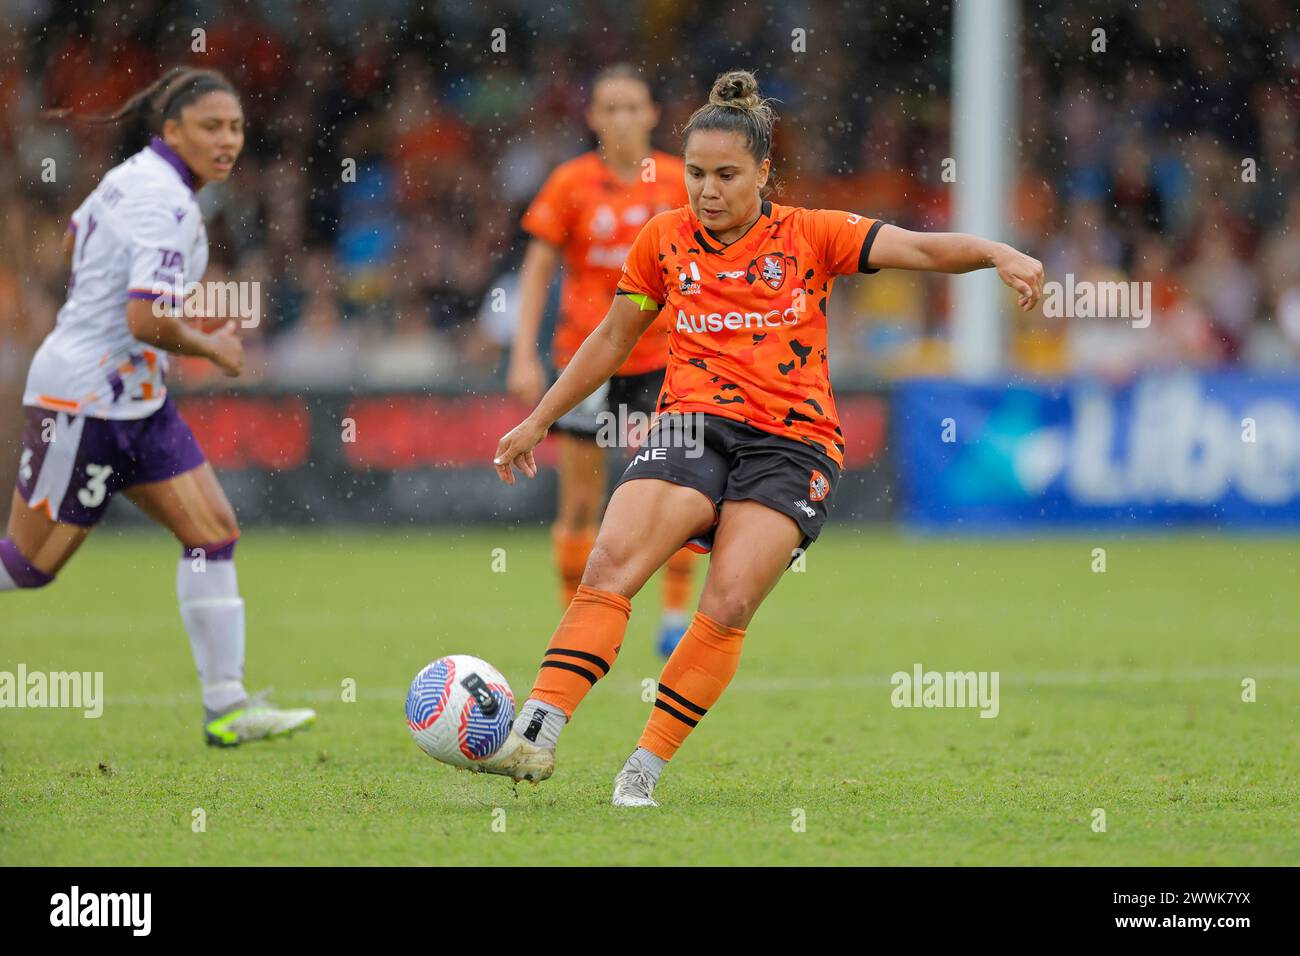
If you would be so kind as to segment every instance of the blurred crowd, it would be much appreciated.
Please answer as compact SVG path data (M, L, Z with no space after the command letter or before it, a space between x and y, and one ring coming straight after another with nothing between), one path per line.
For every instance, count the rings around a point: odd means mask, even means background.
M778 202L853 210L909 228L949 229L951 185L941 175L951 151L951 12L942 4L646 0L445 2L269 0L250 2L4 0L0 16L0 380L22 378L30 351L53 323L67 283L58 246L69 215L110 166L147 142L148 130L44 120L44 107L107 113L170 65L185 62L221 68L240 89L249 129L246 150L230 182L201 193L213 248L208 279L259 282L262 323L245 332L249 380L304 387L491 387L511 337L514 278L526 239L517 227L523 209L552 167L592 145L583 117L589 79L600 67L624 59L644 68L664 111L655 146L678 151L678 130L724 68L753 68L781 116L774 152ZM1300 354L1300 18L1287 0L1167 0L1163 3L1041 1L1021 11L1020 125L1010 239L1044 261L1050 279L1150 282L1152 323L1142 330L1123 320L1014 315L1008 293L1012 365L1026 374L1098 373L1117 377L1158 366L1295 368ZM844 279L831 315L837 380L845 384L947 370L952 287L941 278L884 272ZM204 362L185 360L175 365L174 381L203 388L220 379Z

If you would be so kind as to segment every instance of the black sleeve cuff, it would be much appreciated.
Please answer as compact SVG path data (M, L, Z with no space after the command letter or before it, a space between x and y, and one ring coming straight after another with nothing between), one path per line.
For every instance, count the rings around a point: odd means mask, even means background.
M878 232L884 223L878 220L872 225L864 240L860 252L858 262L858 273L873 274L879 272L878 268L869 268L869 253Z

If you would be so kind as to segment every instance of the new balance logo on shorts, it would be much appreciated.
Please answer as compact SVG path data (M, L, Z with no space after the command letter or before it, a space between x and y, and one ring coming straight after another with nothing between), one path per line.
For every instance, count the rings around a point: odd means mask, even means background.
M809 518L816 518L816 511L809 504L806 500L801 499L794 502L794 506L802 510Z

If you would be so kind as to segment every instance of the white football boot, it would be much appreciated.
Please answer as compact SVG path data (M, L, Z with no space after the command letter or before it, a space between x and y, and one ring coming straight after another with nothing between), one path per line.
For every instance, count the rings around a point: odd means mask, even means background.
M614 785L612 800L613 806L628 807L657 807L660 805L652 798L656 780L650 773L637 767L622 770L617 776Z
M311 725L316 719L315 711L307 708L282 710L269 706L265 700L269 690L260 692L247 700L219 714L210 712L206 714L204 728L207 744L230 748L249 741L286 736L296 730Z
M518 781L522 780L537 783L550 777L555 769L556 749L539 747L529 742L512 729L506 740L498 751L488 758L475 764L471 769L476 772L500 774Z

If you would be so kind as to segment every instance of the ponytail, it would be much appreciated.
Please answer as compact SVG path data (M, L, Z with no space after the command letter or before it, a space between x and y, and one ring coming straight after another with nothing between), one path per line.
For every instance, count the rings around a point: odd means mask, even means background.
M94 124L108 124L144 118L153 132L160 133L166 120L179 118L183 108L210 92L221 91L237 96L234 86L218 71L177 65L152 83L134 94L110 114L95 116L79 115L69 108L44 110L44 116L56 119L67 119Z

